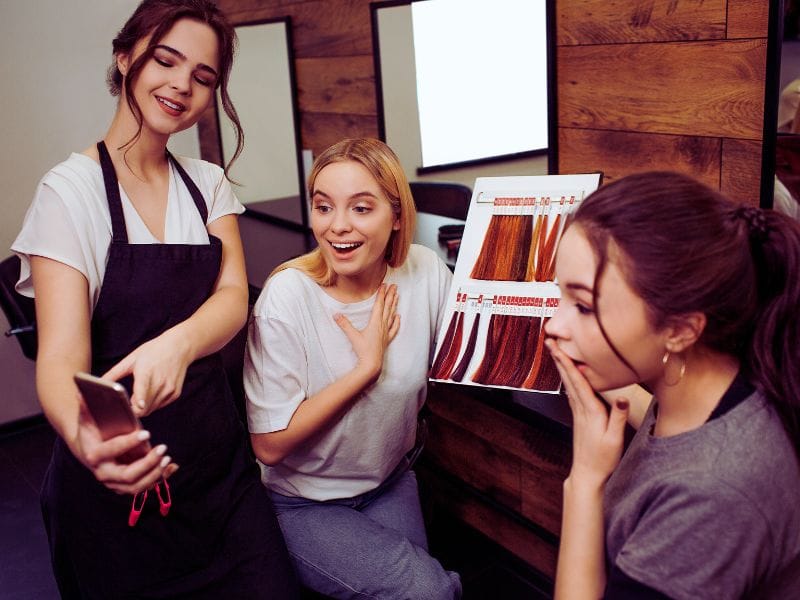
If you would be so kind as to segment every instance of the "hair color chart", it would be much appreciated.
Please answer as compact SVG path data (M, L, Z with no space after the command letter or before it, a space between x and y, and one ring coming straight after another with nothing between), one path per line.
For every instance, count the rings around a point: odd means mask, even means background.
M552 393L559 393L561 381L553 360L544 346L544 327L558 307L560 295L555 279L555 255L558 243L572 215L585 197L599 186L601 174L480 178L476 180L450 294L450 305L438 337L436 353L430 376L433 380Z

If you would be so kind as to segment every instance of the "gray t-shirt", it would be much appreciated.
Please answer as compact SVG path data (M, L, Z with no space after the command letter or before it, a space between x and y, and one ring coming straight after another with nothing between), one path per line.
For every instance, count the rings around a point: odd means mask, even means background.
M663 438L653 436L650 431L655 421L654 402L616 471L607 484L604 503L607 565L616 566L629 577L674 598L800 598L800 464L776 411L756 392L728 412L690 432Z

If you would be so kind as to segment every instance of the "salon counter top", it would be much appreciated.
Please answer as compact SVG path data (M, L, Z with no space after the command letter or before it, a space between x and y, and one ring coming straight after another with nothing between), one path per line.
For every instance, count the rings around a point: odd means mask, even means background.
M449 253L444 245L439 242L438 237L439 228L443 225L459 224L463 225L465 221L428 213L418 212L415 234L413 241L415 243L423 245L434 250L438 255L452 270L455 266L456 257L456 253Z

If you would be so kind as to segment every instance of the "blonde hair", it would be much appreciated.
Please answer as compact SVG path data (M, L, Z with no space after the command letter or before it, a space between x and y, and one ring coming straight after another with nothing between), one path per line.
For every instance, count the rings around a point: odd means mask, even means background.
M343 140L329 147L316 158L308 179L308 198L313 197L315 180L323 168L333 163L352 161L359 163L366 168L378 184L390 204L399 226L397 230L393 230L386 249L385 259L389 266L398 267L405 262L414 234L416 210L407 179L397 156L386 144L379 140L368 138L355 138ZM273 270L270 277L281 271L290 268L298 269L324 288L336 283L336 273L329 267L319 247L308 253L283 263Z

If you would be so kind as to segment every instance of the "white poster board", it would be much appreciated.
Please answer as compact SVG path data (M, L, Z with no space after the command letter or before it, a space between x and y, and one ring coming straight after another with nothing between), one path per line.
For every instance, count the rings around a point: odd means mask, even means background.
M552 393L559 393L561 381L552 359L544 346L544 325L557 309L560 295L554 276L555 252L564 229L584 198L599 186L601 174L476 178L449 298L449 306L437 339L437 348L431 374L433 380Z

